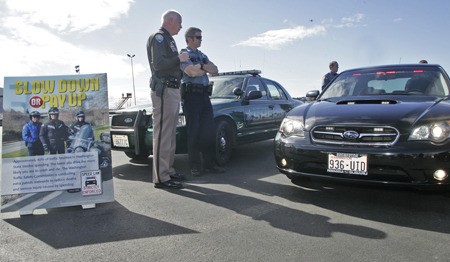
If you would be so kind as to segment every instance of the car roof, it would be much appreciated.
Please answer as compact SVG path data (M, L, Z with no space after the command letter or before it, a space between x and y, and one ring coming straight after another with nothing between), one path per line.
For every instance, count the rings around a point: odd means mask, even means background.
M383 65L371 66L355 68L350 69L342 71L341 73L355 71L373 70L380 69L378 70L386 69L390 69L419 68L424 68L428 67L433 68L443 68L438 64L427 64L415 63L413 64L391 64Z

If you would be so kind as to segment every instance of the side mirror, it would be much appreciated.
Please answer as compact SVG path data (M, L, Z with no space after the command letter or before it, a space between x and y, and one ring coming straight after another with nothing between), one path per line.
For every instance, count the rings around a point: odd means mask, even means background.
M318 90L311 90L313 91L308 91L306 94L306 98L309 100L315 100L318 96L320 93L320 91Z

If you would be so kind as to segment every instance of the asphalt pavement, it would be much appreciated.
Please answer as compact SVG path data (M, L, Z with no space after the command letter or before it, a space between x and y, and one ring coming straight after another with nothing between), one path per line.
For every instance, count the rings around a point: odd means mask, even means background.
M83 209L78 206L34 211L33 215L21 216L16 212L0 214L0 261L218 261L449 261L450 225L450 199L448 194L419 192L406 189L370 187L312 181L300 186L294 185L275 169L271 140L238 147L226 169L226 173L193 177L188 174L184 189L169 191L154 188L150 180L151 158L138 162L130 161L122 152L113 152L113 167L115 202L99 204L93 209ZM177 155L176 160L176 169L187 175L187 155Z

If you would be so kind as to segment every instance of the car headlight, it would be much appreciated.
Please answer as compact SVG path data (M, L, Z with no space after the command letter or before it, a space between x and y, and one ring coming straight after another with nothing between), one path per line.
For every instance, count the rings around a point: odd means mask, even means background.
M411 134L408 140L427 140L438 143L444 142L445 140L449 138L450 132L450 121L445 121L441 122L433 123L426 125L420 126L414 129Z
M305 135L304 126L302 122L297 120L286 118L282 121L280 128L280 131L283 135L287 137L292 136L304 137Z

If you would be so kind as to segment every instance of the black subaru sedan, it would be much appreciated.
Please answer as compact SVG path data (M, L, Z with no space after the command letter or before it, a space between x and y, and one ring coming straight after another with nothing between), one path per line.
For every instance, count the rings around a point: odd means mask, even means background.
M428 64L409 64L407 65L389 65L354 69L345 71L338 75L320 95L318 90L308 92L307 97L310 101L290 111L284 119L274 141L274 149L276 164L280 172L297 184L307 177L313 177L355 182L401 185L420 187L428 186L446 188L450 185L450 122L449 77L441 66Z

